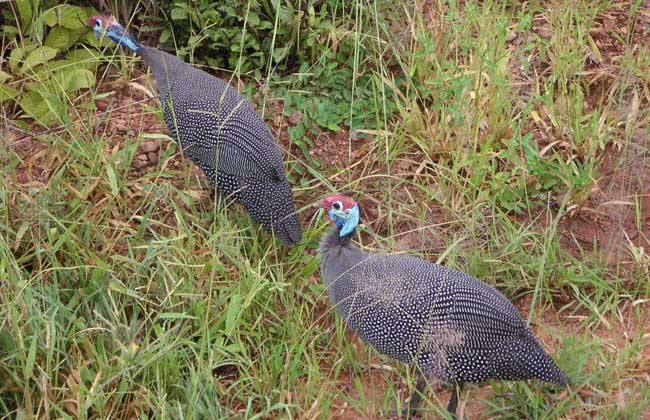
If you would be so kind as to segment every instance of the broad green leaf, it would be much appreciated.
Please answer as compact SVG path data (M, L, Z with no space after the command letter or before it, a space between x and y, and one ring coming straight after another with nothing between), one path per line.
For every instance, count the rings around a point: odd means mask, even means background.
M88 17L89 19L92 15L93 16L101 14L93 7L85 7L83 9L85 13Z
M58 24L58 17L56 13L56 7L45 10L41 16L41 20L49 27L53 27Z
M58 25L68 29L79 31L81 29L86 28L86 22L89 17L96 13L95 8L84 8L77 6L67 4L63 4L51 8L45 11L41 16L41 20L49 27L54 27Z
M114 45L108 37L104 37L98 38L90 29L82 35L79 41L96 48L105 47Z
M54 76L54 77L59 87L63 89L64 92L69 93L77 90L90 88L94 86L95 78L94 73L87 69L70 67L57 71Z
M0 71L0 84L5 82L9 80L13 77L12 75L1 70Z
M15 73L18 71L19 66L23 61L26 55L35 48L37 44L27 43L22 47L17 47L12 50L8 60L11 71Z
M254 28L258 26L260 22L260 19L258 15L254 13L252 13L248 15L248 19L250 26Z
M168 41L171 37L171 31L168 29L164 29L161 33L159 39L159 43L162 44L163 44Z
M51 29L46 38L44 45L53 48L62 50L66 50L76 43L76 42L81 36L80 31L70 30L72 29L67 29L61 26L56 26Z
M58 52L58 49L45 46L42 47L38 47L27 56L21 69L20 68L20 73L23 73L32 68L36 66L44 63L54 58Z
M86 22L90 15L87 9L82 8L78 6L64 5L58 9L59 17L59 21L62 26L69 29L78 30L86 27Z
M302 138L305 134L305 128L303 124L299 124L293 127L289 127L287 131L289 135L294 141L301 142Z
M72 65L77 68L85 68L91 70L95 70L101 61L101 55L96 51L89 49L76 49L69 52L64 60L61 60L63 65L64 64Z
M68 91L74 91L82 89L88 89L93 87L96 79L94 73L89 70L85 69L76 69L71 75L68 86Z
M291 49L292 45L289 41L287 46L279 48L276 47L273 52L273 58L275 62L278 62L285 58Z
M28 29L31 24L31 20L33 15L32 2L31 0L15 0L15 4L18 10L20 16L23 29Z
M227 15L233 17L239 17L239 13L235 10L235 8L229 5L224 5L218 8L225 13ZM250 15L249 18L250 20Z
M187 15L187 13L185 9L181 7L177 7L172 9L171 14L171 18L174 20L182 20L186 19Z
M22 95L18 103L26 114L34 119L40 124L46 126L51 126L57 123L61 123L66 116L67 109L65 104L60 97L54 95L42 94L37 91L31 91Z
M49 110L41 94L35 91L31 91L24 94L20 100L19 103L24 112L31 116L40 115Z
M19 94L19 91L11 87L3 85L0 85L0 103L1 103L8 100L12 100L16 98Z
M55 82L54 86L56 91L62 90L67 93L73 92L80 89L87 89L93 87L95 84L95 74L89 70L83 68L73 67L66 67L54 72L54 78Z
M21 33L17 27L8 25L3 25L0 30L7 39L12 39Z

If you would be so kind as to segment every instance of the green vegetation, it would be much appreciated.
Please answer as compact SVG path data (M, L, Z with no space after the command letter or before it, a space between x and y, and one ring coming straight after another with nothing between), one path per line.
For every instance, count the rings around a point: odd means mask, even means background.
M467 418L642 418L650 408L648 337L650 286L650 137L648 105L650 98L649 14L642 1L519 2L504 0L429 2L250 1L220 2L180 0L167 3L111 1L107 6L145 42L170 50L239 86L266 117L287 153L286 164L306 231L302 244L288 250L275 243L237 207L212 194L196 168L182 158L161 127L157 104L145 95L153 90L137 59L92 36L82 23L95 12L89 2L22 0L0 5L3 18L0 66L0 166L0 418L117 418L134 416L152 418L314 418L378 416L405 403L414 372L385 360L347 333L327 301L314 256L319 236L328 228L310 205L331 191L352 191L362 205L361 244L376 251L408 251L473 274L501 290L514 301L575 385L565 392L553 393L540 384L504 383L471 387L465 410ZM133 169L147 142L161 145L149 168ZM444 396L430 393L429 416L442 415ZM128 119L129 127L115 132L119 119Z

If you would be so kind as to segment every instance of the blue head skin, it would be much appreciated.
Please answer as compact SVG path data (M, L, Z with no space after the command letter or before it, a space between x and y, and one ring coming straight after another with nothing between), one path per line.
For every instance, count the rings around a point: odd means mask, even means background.
M113 16L94 16L88 19L87 23L92 29L95 34L98 38L104 35L117 44L124 46L135 52L139 50L141 46L138 41L125 30Z
M339 236L344 237L353 233L359 222L359 206L354 200L349 197L339 194L327 198L320 204L327 212L329 220L339 228Z

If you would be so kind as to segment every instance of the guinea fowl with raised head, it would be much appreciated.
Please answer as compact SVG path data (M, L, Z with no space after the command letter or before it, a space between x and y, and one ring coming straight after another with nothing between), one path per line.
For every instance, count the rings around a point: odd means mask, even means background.
M510 301L496 289L467 274L411 256L366 253L350 242L359 221L359 205L349 197L338 194L325 199L321 204L335 228L322 238L318 252L321 258L321 273L331 301L348 326L380 353L418 367L418 378L416 389L410 400L407 416L412 414L418 405L428 379L433 379L455 385L448 407L450 413L455 413L460 392L464 383L474 383L492 379L513 381L535 379L559 385L568 385L568 379L544 350Z
M288 246L301 240L301 230L293 202L291 188L286 177L281 153L269 129L250 103L245 99L226 82L194 67L171 55L154 48L143 45L123 28L112 16L93 16L87 22L98 36L105 35L114 42L136 52L151 69L158 88L165 121L173 137L181 147L182 153L200 167L210 182L226 195L234 197L245 206L248 212L255 221L271 231Z

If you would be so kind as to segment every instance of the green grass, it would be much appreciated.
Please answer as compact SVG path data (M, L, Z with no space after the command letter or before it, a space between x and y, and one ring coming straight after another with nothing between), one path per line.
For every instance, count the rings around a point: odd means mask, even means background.
M606 249L561 237L568 232L562 220L577 214L593 214L589 199L602 176L603 159L615 147L622 149L615 172L637 164L631 180L650 169L648 115L650 52L632 36L642 2L633 2L625 18L627 38L614 33L621 51L598 51L596 27L615 6L612 1L530 2L492 0L459 2L387 3L359 4L329 21L334 38L324 39L312 66L287 75L268 70L268 90L258 91L255 80L248 80L244 92L253 96L271 122L276 102L303 113L300 132L289 133L288 170L305 230L303 242L290 249L282 248L252 223L239 206L211 194L195 167L179 158L174 142L162 138L158 165L145 173L129 170L139 146L152 131L146 125L115 148L96 130L93 101L100 97L119 98L116 88L136 78L133 61L111 48L102 51L96 86L74 93L48 85L65 109L58 128L22 141L36 153L2 142L0 195L0 418L225 418L326 418L350 415L377 417L405 403L414 372L382 357L348 333L330 305L320 280L315 248L327 226L310 205L333 191L352 191L362 204L362 245L377 252L410 252L467 272L497 287L515 301L574 385L566 392L553 392L540 384L506 383L470 387L464 398L467 418L640 418L647 414L650 400L647 322L650 293L648 249L625 241L611 262ZM330 123L359 132L371 154L351 165L330 166L309 154L318 136L328 135ZM647 235L643 193L633 181L618 187L642 239ZM4 100L2 129L18 124L29 132L32 121ZM13 87L50 80L46 69L11 80ZM429 393L429 417L444 416L445 398ZM31 164L45 169L46 177L28 183L18 175ZM361 141L350 140L344 153L353 157ZM337 50L334 39L351 41L352 50ZM157 113L156 107L135 105L133 113ZM592 66L589 53L608 65Z

